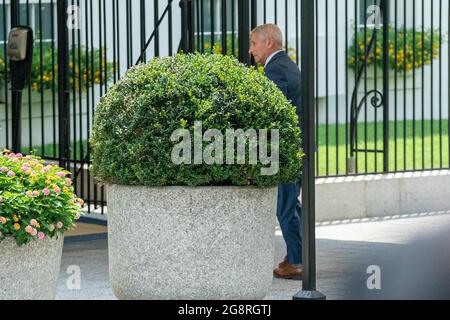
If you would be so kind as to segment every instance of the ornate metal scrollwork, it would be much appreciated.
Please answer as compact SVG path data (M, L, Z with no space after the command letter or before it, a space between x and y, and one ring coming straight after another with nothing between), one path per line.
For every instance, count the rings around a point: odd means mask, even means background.
M357 77L355 83L355 87L352 95L350 119L350 157L347 163L348 173L356 173L355 152L357 152L356 129L358 121L359 114L363 105L371 96L370 101L371 105L375 108L381 108L384 104L384 95L381 91L374 89L367 92L365 94L362 98L358 104L358 92L361 81L366 70L368 66L368 58L370 53L373 49L375 44L376 35L378 31L376 28L374 28L369 44L367 47L364 58L364 62L358 70Z

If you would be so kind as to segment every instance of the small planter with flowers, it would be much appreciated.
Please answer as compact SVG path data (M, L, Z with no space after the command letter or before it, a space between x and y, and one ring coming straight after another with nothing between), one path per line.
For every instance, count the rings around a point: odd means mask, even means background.
M73 228L76 220L80 218L80 213L83 201L75 196L71 180L68 176L70 172L65 171L55 165L48 165L40 158L32 155L26 156L15 154L5 150L0 156L0 300L9 299L15 300L20 299L55 299L62 252L64 232Z

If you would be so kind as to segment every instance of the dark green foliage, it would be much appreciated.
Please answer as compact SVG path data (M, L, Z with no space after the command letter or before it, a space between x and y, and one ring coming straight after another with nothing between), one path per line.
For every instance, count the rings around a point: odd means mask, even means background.
M301 162L300 131L295 109L273 83L256 70L242 65L234 58L213 54L179 54L173 57L156 58L149 62L130 69L126 74L101 100L97 108L94 122L92 143L93 149L93 170L96 177L101 182L128 185L165 186L174 185L203 186L205 185L273 186L280 182L296 181L301 173ZM275 176L261 176L262 164L252 165L206 165L175 165L171 159L172 150L175 144L170 138L175 130L183 128L188 129L193 137L194 122L201 121L203 125L203 132L209 129L218 129L225 135L226 129L280 129L280 171Z

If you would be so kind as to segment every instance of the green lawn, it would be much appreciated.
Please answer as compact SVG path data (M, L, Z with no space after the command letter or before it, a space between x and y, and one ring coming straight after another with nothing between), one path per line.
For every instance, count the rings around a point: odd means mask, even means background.
M449 157L448 120L441 121L423 121L424 137L422 141L422 122L416 120L415 139L413 135L413 121L398 121L396 128L394 122L390 122L390 145L389 171L403 171L427 169L449 168ZM319 125L318 130L319 151L316 155L316 172L318 176L333 176L346 174L347 147L346 142L346 125L328 125L328 140L326 125ZM382 122L367 123L367 130L363 123L358 125L358 149L383 149L383 129ZM383 154L366 153L360 152L358 156L358 173L374 173L383 171ZM37 150L36 154L52 157L54 145L44 145L43 151L39 145L33 148ZM77 159L81 159L80 152L80 143L77 143ZM83 141L84 156L86 157L87 141ZM22 148L22 153L28 153L28 148ZM367 132L367 148L365 142L365 131ZM377 127L377 139L375 139L375 127ZM56 157L58 157L58 145L56 145ZM75 152L72 144L72 158ZM440 126L443 130L440 136ZM433 135L431 128L433 124ZM406 129L406 140L404 134Z
M436 121L423 121L423 140L422 136L422 121L416 121L415 130L413 130L413 121L398 121L396 127L394 122L389 123L390 134L389 139L389 171L402 171L443 168L449 168L449 157L448 120ZM346 171L346 125L329 125L327 134L326 125L320 125L318 129L319 150L316 156L317 176L334 175L344 175ZM368 123L367 127L363 124L358 124L358 149L383 150L383 125L381 121L376 123ZM383 171L383 154L366 153L360 152L358 156L358 173L374 173ZM375 140L375 127L377 127L377 135ZM415 139L412 132L415 131ZM367 147L365 140L367 135ZM439 133L442 128L442 135Z
M35 150L35 154L41 156L53 158L53 157L58 158L59 156L59 146L57 143L56 145L50 144L46 144L43 149L40 145L32 147L31 150ZM81 160L81 151L80 146L81 148L80 142L77 142L75 149L74 143L71 143L71 158L73 159L75 155L76 150L76 156L77 160ZM87 141L82 141L83 153L83 157L86 157L87 151ZM22 147L20 151L24 154L28 154L30 151L29 147Z

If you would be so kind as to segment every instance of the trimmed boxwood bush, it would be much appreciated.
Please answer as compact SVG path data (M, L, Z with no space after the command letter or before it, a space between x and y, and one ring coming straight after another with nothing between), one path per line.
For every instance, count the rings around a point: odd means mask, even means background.
M301 159L303 155L301 148L299 121L295 109L276 86L262 74L253 68L247 68L232 57L213 54L178 54L172 57L156 58L145 64L139 65L128 70L124 77L104 95L96 109L91 143L93 147L93 173L100 182L127 185L166 186L182 185L186 186L231 185L243 186L254 185L263 187L275 185L279 182L297 181L301 174ZM280 135L280 169L276 175L268 176L261 175L262 164L258 161L257 165L240 165L174 164L171 159L172 149L178 142L171 142L171 135L176 129L189 129L193 140L194 125L195 121L202 121L203 133L209 129L218 129L225 135L226 129L279 129ZM224 145L224 159L226 149ZM204 143L204 147L210 143Z

